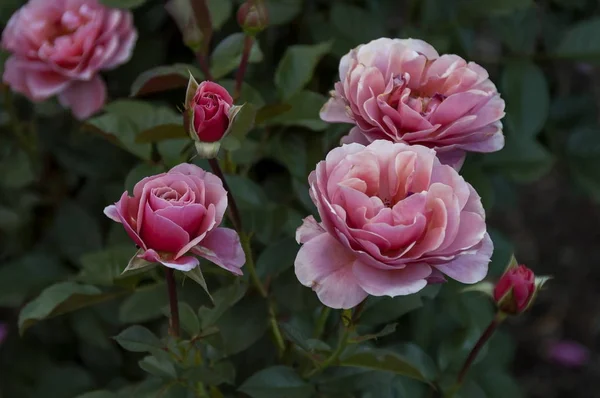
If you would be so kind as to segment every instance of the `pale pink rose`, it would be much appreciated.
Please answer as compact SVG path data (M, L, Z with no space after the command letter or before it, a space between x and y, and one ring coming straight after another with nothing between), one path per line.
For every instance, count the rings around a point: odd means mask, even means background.
M313 289L324 304L333 308L353 308L369 295L390 297L415 293L426 286L430 277L436 283L443 274L463 283L477 283L485 277L493 248L492 242L486 231L485 215L479 195L452 167L439 163L434 150L421 146L377 140L367 146L355 143L333 149L309 176L310 194L322 220L319 224L312 216L305 219L296 236L297 241L302 244L295 261L295 270L300 283Z
M321 110L321 117L324 121L356 124L347 137L342 138L342 143L356 142L365 144L378 139L422 145L435 149L443 162L458 167L464 162L465 151L482 152L493 152L501 149L504 144L501 119L504 115L504 103L484 68L472 62L468 62L456 55L439 55L432 46L422 40L381 38L355 48L341 59L339 67L340 82L335 83L335 90L331 92L332 97Z
M127 233L140 248L139 258L152 262L159 262L168 267L188 272L199 264L197 257L185 255L189 253L198 255L235 274L242 275L241 268L245 262L245 256L241 246L238 234L232 229L219 227L227 207L227 194L220 179L216 176L192 164L180 164L168 172L145 178L135 185L132 198L125 192L118 202L105 208L104 213L114 221L122 223Z
M31 0L11 17L2 35L2 47L13 54L6 62L3 81L14 90L23 94L33 101L41 101L56 95L63 106L70 108L77 118L84 119L101 109L106 100L106 86L98 71L112 69L129 60L137 37L131 13L125 10L108 8L102 5L96 0Z

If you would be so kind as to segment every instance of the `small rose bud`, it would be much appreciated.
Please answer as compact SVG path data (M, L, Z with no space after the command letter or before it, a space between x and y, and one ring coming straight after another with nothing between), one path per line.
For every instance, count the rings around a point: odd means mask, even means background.
M532 270L523 265L509 268L501 277L494 289L494 298L501 310L506 313L511 314L517 314L526 310L535 292L535 276Z
M242 4L238 10L237 15L237 20L244 33L250 36L255 36L267 27L268 23L268 12L264 2L264 0L248 0Z
M185 112L184 118L187 130L190 136L194 141L199 154L204 157L215 157L220 147L220 142L229 131L230 123L230 112L233 106L233 99L225 88L216 83L209 81L203 81L199 85L191 75L186 93Z
M165 6L166 11L168 12L175 21L182 34L185 45L192 49L195 53L202 48L204 36L195 18L193 8L189 0L169 0Z

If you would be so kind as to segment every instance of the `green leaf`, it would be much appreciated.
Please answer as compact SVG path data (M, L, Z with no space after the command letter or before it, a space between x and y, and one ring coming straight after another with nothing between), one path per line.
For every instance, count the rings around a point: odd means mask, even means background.
M245 35L239 32L231 35L222 40L213 51L212 56L212 63L211 72L213 76L213 79L217 80L225 76L238 67L242 56L244 44L244 39ZM262 62L263 56L257 41L254 41L249 57L248 62L253 63Z
M85 254L81 257L80 262L83 268L77 278L81 282L97 285L112 286L119 277L128 263L130 259L135 253L136 249L131 245L121 245Z
M230 17L232 12L233 6L231 0L207 0L206 2L209 10L211 19L212 25L215 30L219 30L223 25Z
M130 170L125 180L125 189L129 194L133 195L133 190L136 184L144 178L147 177L162 173L164 170L161 166L144 162L140 163Z
M289 100L293 96L304 88L312 78L315 69L321 58L327 54L330 50L332 45L332 40L314 45L297 45L289 46L283 56L279 64L275 73L275 85L277 86L280 97L285 100Z
M151 146L146 143L140 143L136 141L136 137L140 134L148 130L152 130L165 125L183 125L182 117L171 109L163 106L155 106L149 103L137 100L117 100L105 106L106 113L100 116L92 118L87 121L87 125L103 133L111 135L117 138L124 148L143 159L150 160L151 156Z
M17 189L25 187L34 181L36 177L29 158L24 151L18 150L3 156L3 157L0 161L0 186L1 186L11 189Z
M482 15L497 15L508 14L518 10L530 7L533 5L533 0L489 0L485 2L482 2L478 0L459 0L459 13L474 17Z
M405 296L398 296L393 298L389 297L370 297L368 298L359 320L360 324L371 325L379 325L391 322L410 312L423 306L421 294L418 293Z
M545 124L548 114L550 103L550 97L548 85L543 71L533 63L527 62L514 62L507 65L502 76L502 93L507 105L507 114L506 118L512 131L516 134L530 137L534 137L541 131Z
M355 351L347 357L342 359L341 366L352 366L383 371L388 371L418 380L425 382L430 382L434 379L437 372L432 359L415 345L406 345L394 350L373 348L364 346Z
M292 105L285 103L278 103L274 104L267 105L259 109L256 116L256 123L260 124L267 120L275 117L285 113L292 109Z
M293 96L284 103L289 105L289 109L263 121L264 125L300 126L315 131L324 131L329 125L322 121L319 116L320 110L327 100L326 97L318 93L306 90L303 90Z
M156 142L174 139L187 138L188 136L183 125L181 124L163 124L142 132L136 136L135 141L137 143L147 143Z
M336 40L336 47L336 51L338 46L338 41L343 42L347 52L350 49L362 43L366 43L374 39L385 36L384 24L381 23L380 17L366 9L343 2L334 2L331 11L331 24L338 33L336 39L339 37L342 40Z
M211 295L209 291L204 277L200 266L198 266L187 272L183 272L185 273L183 274L193 280L200 285L212 301L213 300ZM201 248L205 251L207 249Z
M201 307L198 312L200 321L202 325L202 329L206 329L211 326L215 325L220 318L228 309L239 301L243 297L247 290L247 285L240 283L235 283L231 285L220 289L213 296L214 306L211 308Z
M273 155L270 155L287 167L291 175L303 181L306 181L307 173L307 147L305 138L301 135L292 133L286 131L275 136L271 141L269 151Z
M600 57L600 42L596 39L600 33L600 17L597 17L579 22L572 26L562 39L556 50L555 55L567 58L575 58L580 60L597 61Z
M259 108L263 107L265 101L262 96L260 92L252 86L246 82L243 82L242 85L239 100L235 102L242 103L251 103L254 107ZM236 84L235 80L231 79L224 79L217 82L221 85L230 93L234 93Z
M105 6L114 8L131 9L136 8L141 6L147 1L145 0L103 0L99 1Z
M131 89L130 96L141 96L179 88L184 88L188 83L190 73L198 78L203 76L200 70L194 65L177 63L172 65L155 67L146 71L139 75L133 83Z
M600 201L600 130L595 126L585 126L575 130L570 134L567 145L567 157L570 169L578 184L598 201Z
M256 109L251 103L246 103L240 106L235 106L230 109L230 124L226 133L225 137L222 142L224 148L231 151L239 149L247 134L254 126L254 122L256 113Z
M221 333L225 354L232 355L245 350L255 343L265 332L268 326L268 311L266 301L260 297L254 296L250 296L243 299L237 303L221 316L217 324Z
M198 335L200 332L200 321L196 313L189 304L180 301L179 306L179 312L180 316L181 326L186 332L192 336Z
M413 397L413 395L394 395L388 396L383 392L386 386L389 386L393 378L399 377L389 372L383 372L357 368L338 367L328 369L321 375L314 379L318 386L318 391L327 394L333 394L348 393L352 396L359 396L362 398L367 398L363 395L356 395L356 392L361 391L361 392L370 387L374 387L378 393L371 398L392 398Z
M104 300L108 297L114 297L114 294L102 294L101 290L94 286L88 285L83 285L72 282L62 282L51 286L46 289L36 298L30 302L20 311L18 323L21 335L31 326L40 320L60 315Z
M118 344L126 350L133 352L150 352L156 349L161 349L163 345L156 335L145 327L138 325L134 325L121 332L120 334L114 337Z
M119 309L119 320L123 323L139 323L144 322L162 317L162 310L168 303L168 298L165 290L165 286L162 282L157 284L144 287L139 289L123 301Z
M505 147L501 151L485 155L484 164L507 174L516 181L521 182L528 182L537 180L547 173L552 167L554 162L554 158L548 150L532 138L516 134L507 136Z
M234 196L241 202L240 206L247 205L258 207L264 206L264 205L268 200L265 194L260 186L250 179L239 175L227 175L226 179L231 190Z
M288 23L294 19L302 10L302 0L266 0L267 7L269 19L269 25L279 25Z
M290 398L308 398L313 396L314 390L313 386L305 382L293 369L283 366L274 366L262 370L256 373L249 378L237 389L253 398L279 398L283 397Z
M118 396L114 393L110 391L106 390L98 390L96 391L88 392L77 396L77 397L74 398L118 398Z
M147 356L138 362L140 368L152 375L165 379L173 379L177 378L177 374L173 363L169 362L162 358L160 359L154 356Z
M350 340L355 343L359 343L370 340L380 338L378 337L383 337L393 333L396 331L397 323L393 323L385 326L383 329L376 333L367 334L363 335L360 335L352 339Z
M280 274L293 266L296 255L299 249L299 246L293 238L284 238L274 242L265 248L258 258L256 264L257 271L260 277L264 277L268 276L275 278Z
M69 258L72 262L77 262L83 254L98 250L102 247L102 235L97 220L91 216L88 212L77 203L73 201L64 201L58 210L52 229L52 239L59 251Z

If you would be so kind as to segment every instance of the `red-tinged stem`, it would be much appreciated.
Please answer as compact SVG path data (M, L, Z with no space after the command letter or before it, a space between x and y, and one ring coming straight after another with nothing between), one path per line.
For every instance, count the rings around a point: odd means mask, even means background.
M199 52L199 53L195 54L197 59L201 70L204 75L204 79L207 80L213 80L212 73L211 75L209 64L207 57Z
M167 267L165 267L166 278L167 284L171 316L170 334L175 337L180 337L180 327L179 314L176 284L174 276L174 269Z
M458 375L456 384L458 386L462 385L462 383L468 371L472 364L475 360L480 351L486 343L491 337L502 322L506 316L503 312L498 312L481 336L469 354L467 358L464 363L462 368Z
M208 160L211 167L215 175L219 177L223 183L223 187L227 192L230 218L235 230L240 234L242 233L242 224L240 215L235 199L232 194L231 190L229 188L224 175L218 161L215 157Z
M235 89L233 97L234 103L238 100L240 95L243 82L246 71L251 50L255 39L251 36L246 35L244 39L244 44L242 56L237 73L236 78L236 82Z

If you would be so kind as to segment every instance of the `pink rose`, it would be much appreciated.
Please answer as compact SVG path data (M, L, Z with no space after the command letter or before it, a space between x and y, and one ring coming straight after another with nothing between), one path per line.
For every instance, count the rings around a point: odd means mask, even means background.
M3 81L15 91L22 93L33 101L41 101L56 95L63 106L71 108L74 115L80 119L84 119L101 109L106 100L106 86L98 71L112 69L125 62L130 58L137 36L131 13L124 10L107 8L99 4L97 0L31 0L12 16L2 34L2 47L13 54L6 62Z
M369 295L391 297L415 293L427 285L429 277L438 283L442 273L463 283L477 283L485 277L493 248L492 242L486 231L485 215L480 198L473 188L451 167L440 163L432 149L378 140L366 146L355 143L333 149L309 176L310 194L323 222L319 223L311 216L305 219L296 236L297 241L302 244L295 261L295 270L300 283L313 289L324 304L333 308L353 308Z
M229 126L229 121L228 112L233 104L233 100L227 90L218 84L210 81L204 81L199 84L193 97L193 102L191 106L193 109L193 123L194 131L198 138L202 142L216 142L222 139Z
M184 256L189 252L205 258L219 266L235 274L242 275L241 268L246 260L237 234L233 229L219 227L227 206L227 194L220 179L192 164L180 164L168 172L145 178L135 185L132 198L124 193L118 202L105 208L104 213L114 221L122 223L127 233L140 248L138 257L151 262L159 262L168 267L184 271L189 271L198 265L199 261L194 256Z
M536 286L535 275L533 271L524 265L517 265L519 266L509 268L501 277L494 289L494 299L498 304L499 308L504 312L510 314L518 314L526 310L529 306L536 291Z
M321 117L324 121L356 124L349 135L342 139L342 143L356 142L366 144L378 139L422 145L435 149L443 162L460 168L465 156L465 151L490 152L500 150L504 144L501 119L504 115L504 103L484 68L472 62L468 63L457 55L439 55L432 46L421 40L380 38L352 50L341 59L339 68L340 82L336 82L332 97L321 110Z

